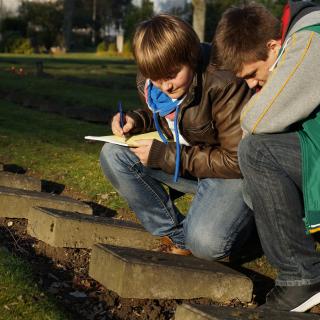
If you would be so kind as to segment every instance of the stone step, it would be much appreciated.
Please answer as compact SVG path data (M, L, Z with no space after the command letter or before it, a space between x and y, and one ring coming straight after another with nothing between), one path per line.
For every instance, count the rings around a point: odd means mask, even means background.
M43 206L62 210L79 212L80 213L91 215L92 213L92 208L88 205L82 202L68 197L51 194L42 192L30 191L12 188L4 187L0 187L0 217L15 218L23 218L28 219L29 213L33 211L33 207L38 206Z
M235 299L245 302L251 301L253 285L251 280L245 276L220 263L207 261L198 259L192 256L183 256L123 247L117 247L109 245L98 244L94 246L91 255L89 270L89 275L109 289L114 291L122 297L126 298L171 299L187 299L203 297L211 298L216 301L223 302L229 301Z
M203 305L195 305L183 304L178 306L175 315L175 320L305 320L320 319L319 315L309 313L287 312L272 310L251 309L241 308L219 307L215 306Z
M57 247L86 248L91 248L94 244L101 243L123 246L127 246L135 248L150 249L155 248L159 243L158 238L153 236L144 230L142 226L134 223L103 217L83 215L77 213L47 208L38 207L29 214L28 226L27 229L30 235L52 246Z
M0 171L0 186L14 188L33 191L37 191L40 192L41 190L41 180L28 176L22 174L18 174L4 171Z

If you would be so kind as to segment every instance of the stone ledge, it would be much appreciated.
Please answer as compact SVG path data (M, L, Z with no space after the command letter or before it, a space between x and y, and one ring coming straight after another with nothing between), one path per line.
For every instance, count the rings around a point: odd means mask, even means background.
M195 305L183 304L178 306L175 314L175 320L305 320L312 320L320 319L319 315L293 312L287 312L272 310L251 309L241 308L219 307L215 306L203 305Z
M14 188L33 191L37 191L40 192L41 190L41 180L22 174L17 174L9 172L1 171L0 169L0 186Z
M42 192L30 191L12 188L0 187L0 217L15 218L23 218L28 219L29 214L35 206L42 206L69 211L73 211L85 214L92 215L92 208L88 205L82 202L68 197L51 194Z
M89 269L89 275L109 289L114 291L123 297L128 298L169 299L187 299L204 297L211 298L216 301L221 302L226 302L235 299L245 302L251 301L253 285L250 279L236 271L218 262L210 262L198 259L192 256L181 256L150 251L105 245L94 245L92 252Z
M28 227L27 230L30 235L52 246L57 247L86 248L91 248L94 244L101 243L147 249L155 248L158 244L159 240L144 230L142 226L134 223L115 219L95 216L91 216L70 212L48 208L36 207L29 215Z

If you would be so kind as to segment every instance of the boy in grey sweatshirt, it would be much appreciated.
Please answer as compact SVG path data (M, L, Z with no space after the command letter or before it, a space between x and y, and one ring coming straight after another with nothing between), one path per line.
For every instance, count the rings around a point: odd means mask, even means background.
M299 1L295 2L289 1L284 9L282 24L261 5L254 4L238 8L231 8L225 12L218 26L214 41L219 59L222 66L233 71L246 80L248 84L256 93L242 111L241 122L245 137L240 144L239 153L240 167L245 179L246 191L253 207L257 226L262 245L267 258L279 271L274 289L268 294L265 306L288 311L304 312L320 303L320 254L315 249L314 237L310 234L320 230L320 155L320 63L320 8L309 2Z

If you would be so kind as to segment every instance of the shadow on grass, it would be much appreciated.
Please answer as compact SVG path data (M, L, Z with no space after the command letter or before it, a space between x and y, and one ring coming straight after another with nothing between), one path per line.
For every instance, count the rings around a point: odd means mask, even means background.
M9 172L19 174L25 174L27 170L24 168L18 165L14 164L4 164L3 166L3 170Z
M43 192L57 194L59 195L60 194L64 191L65 187L65 185L55 182L47 180L41 180L41 191Z
M93 215L96 216L111 218L116 216L117 212L116 211L101 205L92 201L85 201L85 203L89 205L92 209L93 211Z

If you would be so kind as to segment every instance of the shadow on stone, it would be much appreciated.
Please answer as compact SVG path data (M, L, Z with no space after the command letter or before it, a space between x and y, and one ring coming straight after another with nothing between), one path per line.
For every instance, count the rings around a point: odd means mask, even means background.
M106 217L110 218L115 217L117 213L116 211L106 207L94 202L90 201L83 201L91 207L93 211L93 215L96 216Z
M3 170L9 172L13 173L22 174L26 173L27 171L26 169L18 165L14 164L4 164L3 166Z
M45 180L41 180L41 191L44 192L56 194L60 194L64 191L65 187L65 185L56 182Z

